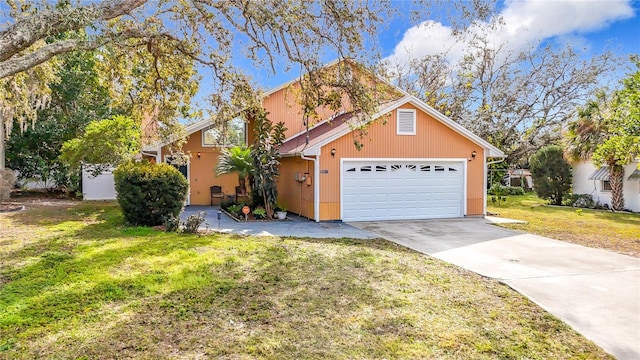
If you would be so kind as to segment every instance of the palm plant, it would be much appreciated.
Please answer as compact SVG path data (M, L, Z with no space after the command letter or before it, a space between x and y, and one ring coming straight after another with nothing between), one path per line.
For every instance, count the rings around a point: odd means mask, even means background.
M578 119L569 125L565 135L566 155L573 161L591 159L596 166L607 166L609 171L609 181L611 188L611 209L618 211L624 208L623 186L624 176L624 166L635 158L640 151L638 141L640 137L629 135L625 128L626 116L621 116L624 112L624 102L620 102L620 92L612 99L608 99L604 93L598 93L595 100L590 101L578 111Z
M596 150L598 146L608 139L608 133L606 125L605 116L606 112L602 109L606 107L606 101L604 93L599 93L596 100L590 101L578 110L578 119L568 125L567 131L565 134L565 156L572 161L588 160Z
M246 194L246 179L254 170L253 160L251 152L251 149L245 146L234 146L234 147L223 149L219 159L218 164L215 169L216 175L219 176L225 174L236 173L238 176L238 183L243 194Z

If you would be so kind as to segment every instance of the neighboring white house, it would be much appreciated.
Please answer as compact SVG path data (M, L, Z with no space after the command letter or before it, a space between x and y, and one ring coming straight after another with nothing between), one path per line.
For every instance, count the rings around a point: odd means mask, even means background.
M611 206L611 194L608 168L604 166L598 170L590 161L581 161L573 165L573 194L588 194L592 195L594 201ZM640 171L638 168L638 161L625 165L625 172L623 184L624 208L636 212L640 212Z
M82 192L84 200L116 200L116 195L115 184L113 175L111 171L105 171L94 177L90 173L84 166L82 172Z

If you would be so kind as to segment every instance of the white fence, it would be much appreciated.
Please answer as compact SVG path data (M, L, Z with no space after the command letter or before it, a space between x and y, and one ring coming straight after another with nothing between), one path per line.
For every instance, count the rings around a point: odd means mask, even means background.
M116 200L116 194L114 178L111 170L102 172L102 173L94 177L83 167L82 174L82 191L84 200Z

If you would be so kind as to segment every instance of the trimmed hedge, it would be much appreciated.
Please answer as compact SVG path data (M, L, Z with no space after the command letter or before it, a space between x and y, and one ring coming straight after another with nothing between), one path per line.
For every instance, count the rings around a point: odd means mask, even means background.
M117 193L117 200L121 207L126 221L134 225L151 226L162 225L166 219L172 216L177 217L183 208L188 193L188 181L176 168L167 164L154 164L147 161L129 162L120 165L114 172L115 185Z

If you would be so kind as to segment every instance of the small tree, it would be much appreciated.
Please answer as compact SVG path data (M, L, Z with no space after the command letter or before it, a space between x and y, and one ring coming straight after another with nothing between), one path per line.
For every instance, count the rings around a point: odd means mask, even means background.
M252 154L255 168L252 180L252 187L261 197L268 217L272 218L274 212L274 208L278 198L277 183L277 178L279 175L280 155L278 150L285 138L285 134L286 128L281 121L274 125L267 118L267 114L265 110L261 108L257 108L248 111L249 118L253 120L254 128L255 140L253 144Z
M114 172L114 177L117 194L117 200L121 207L126 220L130 223L136 225L152 226L161 225L169 218L178 216L183 207L186 200L189 185L185 177L173 166L166 164L153 164L147 161L135 162L130 161L122 164Z
M70 166L78 167L82 164L93 164L91 172L96 175L109 168L120 164L129 159L140 150L140 133L139 126L131 118L119 115L115 115L108 119L93 121L87 125L85 132L79 137L68 141L63 144L61 157L62 161Z
M215 169L216 175L220 176L224 174L235 173L238 175L238 183L243 193L246 193L246 179L254 170L253 157L252 159L251 149L245 146L235 146L227 149L224 149L219 157L219 162Z
M556 146L549 146L541 149L532 156L530 160L530 167L534 184L534 189L539 197L546 199L556 205L561 205L563 198L569 191L571 187L572 177L571 167L568 162L564 159L562 147Z

